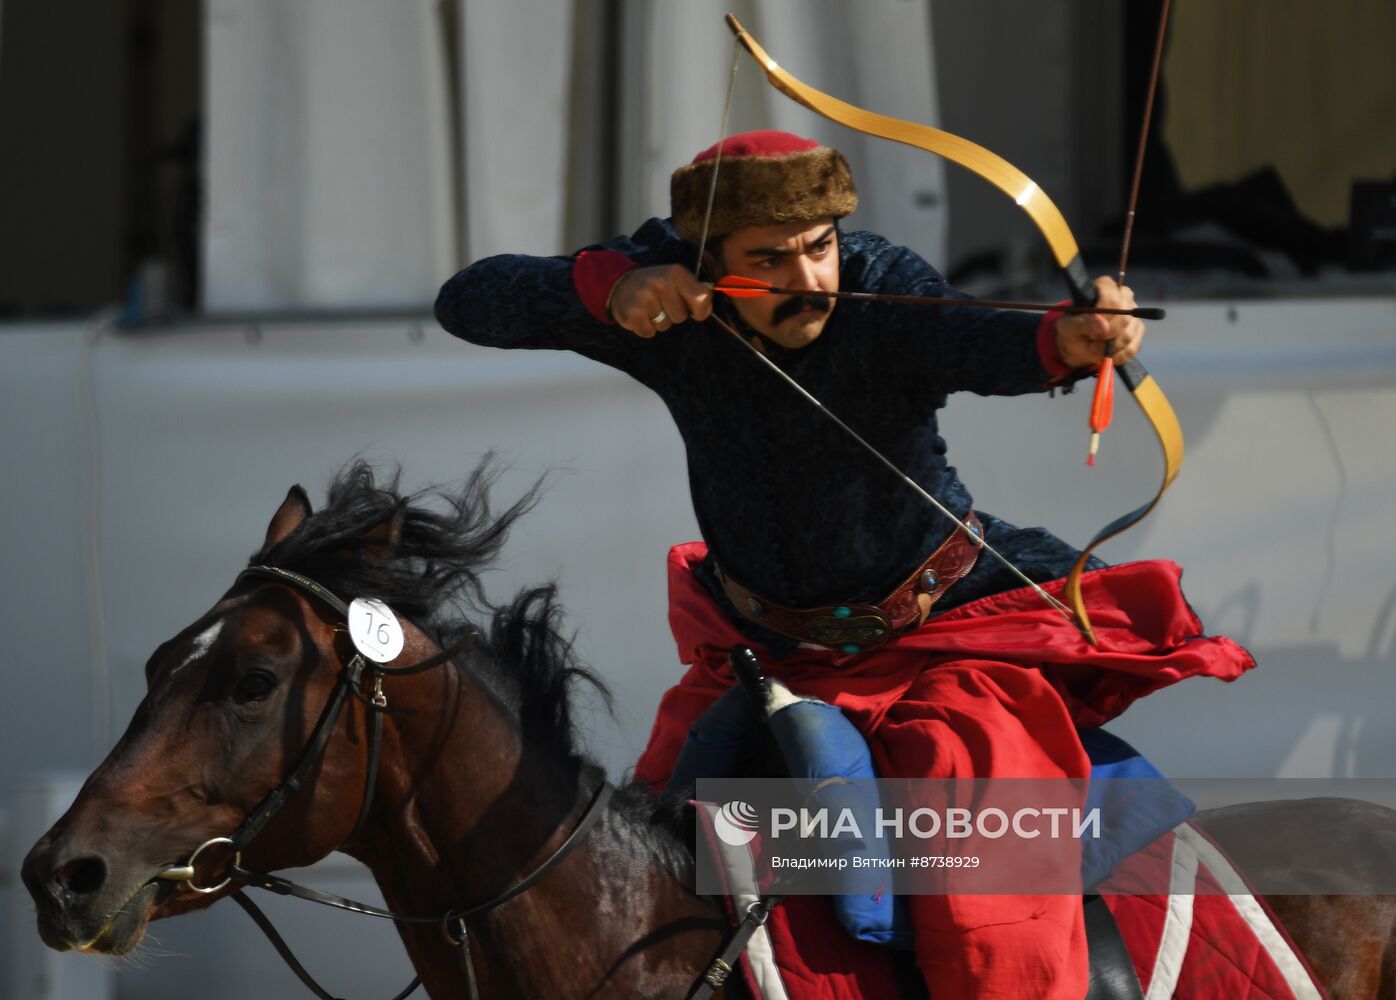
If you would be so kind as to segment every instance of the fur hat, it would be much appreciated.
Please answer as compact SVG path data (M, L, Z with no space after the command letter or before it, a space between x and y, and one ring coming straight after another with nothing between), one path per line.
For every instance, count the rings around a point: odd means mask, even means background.
M707 236L714 240L740 228L848 215L857 207L857 196L849 166L840 152L786 132L766 130L735 134L699 153L691 163L676 170L671 177L671 211L673 224L683 238L696 245L701 239L714 166L717 162L718 179Z

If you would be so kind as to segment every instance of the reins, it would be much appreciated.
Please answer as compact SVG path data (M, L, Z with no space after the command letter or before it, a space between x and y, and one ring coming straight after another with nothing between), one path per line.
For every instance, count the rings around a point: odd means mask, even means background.
M602 816L615 789L603 780L571 834L539 867L492 898L472 905L455 907L436 917L401 914L295 883L274 875L251 870L241 866L241 851L302 786L305 778L324 755L334 727L351 695L359 699L373 716L364 796L356 823L347 840L356 837L366 821L375 789L383 715L391 713L381 683L384 676L411 676L447 663L479 640L479 633L471 630L449 647L410 666L392 667L369 660L357 652L346 662L293 771L263 799L230 836L213 838L197 847L183 865L169 867L155 877L180 882L195 893L212 894L234 882L348 911L410 924L439 924L447 941L456 946L472 1000L479 997L469 945L467 920L501 905L528 890L580 844ZM337 1000L310 975L260 908L238 888L230 894L263 932L294 973L320 1000ZM326 603L348 621L349 607L339 597L306 576L277 567L256 565L243 570L236 579L259 577L294 586ZM194 863L202 852L215 845L226 845L232 856L225 879L213 887L195 885ZM405 1000L421 983L419 975L391 1000ZM370 695L361 692L364 678L374 681Z

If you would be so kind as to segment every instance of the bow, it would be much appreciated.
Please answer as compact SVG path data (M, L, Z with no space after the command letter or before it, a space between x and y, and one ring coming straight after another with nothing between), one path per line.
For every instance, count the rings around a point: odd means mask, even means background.
M1064 277L1074 303L1079 306L1093 306L1097 297L1080 255L1076 241L1059 209L1039 186L1016 167L988 149L951 133L858 108L799 81L771 58L734 15L728 14L725 20L739 42L761 66L772 86L809 110L856 131L902 143L938 155L967 168L999 188L1028 214L1047 242ZM1161 485L1151 500L1106 525L1089 541L1068 575L1064 590L1083 636L1093 645L1098 644L1081 592L1081 577L1091 553L1100 545L1142 521L1154 508L1176 477L1182 462L1183 440L1177 417L1157 382L1136 358L1117 368L1119 380L1127 387L1156 434L1163 453L1164 467Z

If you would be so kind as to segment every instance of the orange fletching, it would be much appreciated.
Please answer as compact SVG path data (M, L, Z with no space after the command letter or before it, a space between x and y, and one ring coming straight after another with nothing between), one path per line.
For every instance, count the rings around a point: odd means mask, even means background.
M1106 357L1102 362L1099 370L1091 407L1090 424L1092 431L1099 433L1107 429L1112 420L1114 387L1114 363L1112 358Z
M1107 429L1111 422L1113 414L1114 374L1115 367L1112 357L1106 356L1101 363L1098 374L1090 412L1090 427L1092 432L1087 464L1094 466L1100 434Z
M768 283L757 279L734 275L726 275L713 286L714 290L733 298L753 298L771 294L772 286Z

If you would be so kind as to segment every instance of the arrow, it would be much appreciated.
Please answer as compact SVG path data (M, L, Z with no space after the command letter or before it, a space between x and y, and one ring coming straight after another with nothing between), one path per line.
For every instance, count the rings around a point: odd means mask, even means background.
M1143 115L1125 220L1118 271L1117 284L1123 288L1131 242L1152 114L1160 72L1171 0L1162 0L1148 90L1143 109ZM1091 433L1087 463L1088 467L1094 465L1101 434L1110 424L1113 408L1114 374L1115 366L1112 355L1113 343L1107 342L1098 372L1090 416Z
M1079 305L1063 305L911 295L784 288L757 279L728 274L711 286L713 290L734 298L752 298L773 294L807 297L981 308L1047 312L1058 311L1068 314L1124 315L1153 320L1163 320L1167 314L1163 308L1138 307L1126 309Z

